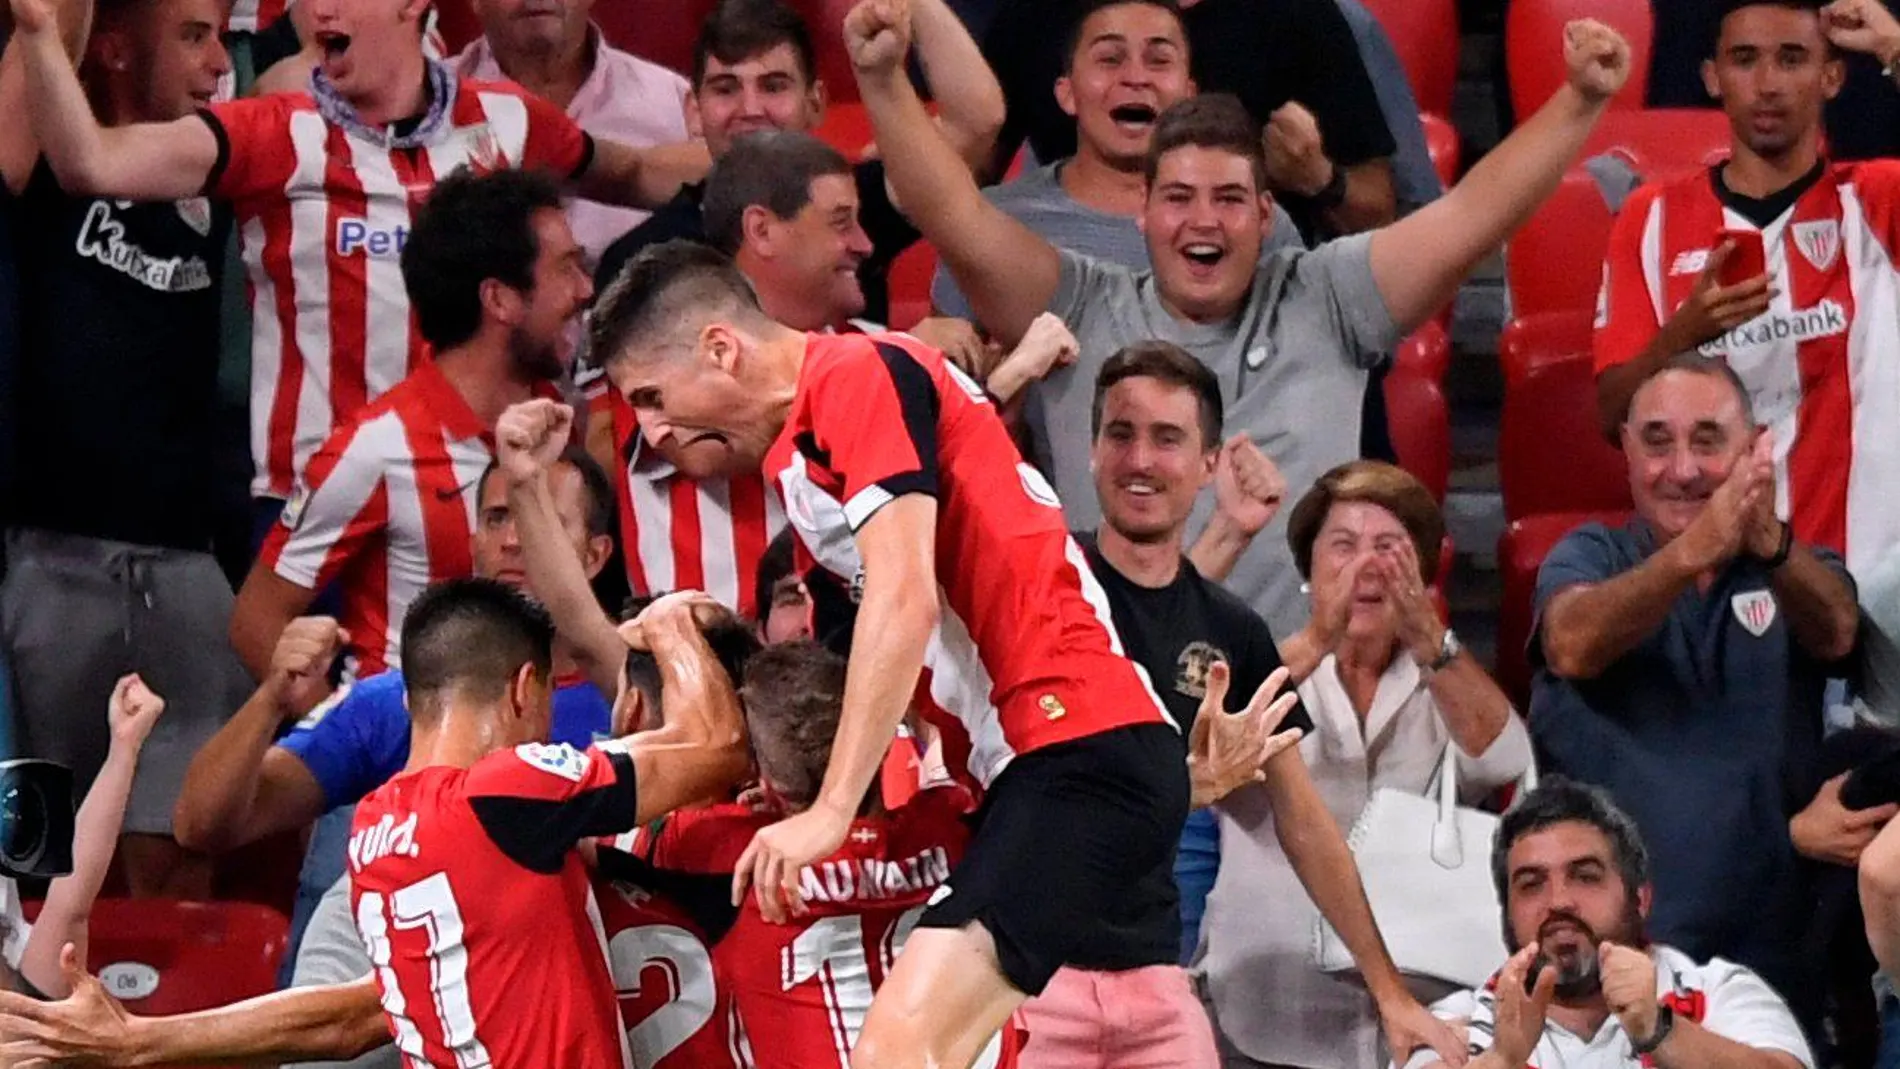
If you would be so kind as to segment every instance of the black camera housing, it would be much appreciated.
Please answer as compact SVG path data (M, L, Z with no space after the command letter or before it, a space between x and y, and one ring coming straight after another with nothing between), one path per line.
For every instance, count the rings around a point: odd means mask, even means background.
M0 875L17 879L47 879L67 875L72 871L75 827L74 778L70 769L54 762L30 759L0 761Z

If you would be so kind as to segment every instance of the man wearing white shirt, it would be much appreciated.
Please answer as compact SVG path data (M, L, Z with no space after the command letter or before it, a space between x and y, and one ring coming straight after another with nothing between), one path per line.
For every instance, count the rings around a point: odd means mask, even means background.
M1504 928L1513 956L1484 989L1457 993L1432 1007L1440 1018L1466 1021L1473 1069L1623 1069L1640 1065L1668 1069L1814 1069L1815 1059L1792 1012L1778 994L1749 969L1718 958L1699 963L1678 950L1648 941L1643 928L1651 903L1648 856L1634 822L1599 789L1555 778L1524 797L1499 825L1493 853L1493 875L1504 906ZM1426 1069L1442 1064L1429 1050L1409 1059L1405 1069Z

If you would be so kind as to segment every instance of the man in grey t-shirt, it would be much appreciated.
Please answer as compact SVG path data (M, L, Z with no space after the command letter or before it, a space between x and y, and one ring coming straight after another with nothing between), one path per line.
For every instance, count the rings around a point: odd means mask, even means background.
M902 75L907 25L876 25L889 13L862 4L847 21L859 86L896 194L968 295L977 319L1002 342L1013 342L1043 310L1062 315L1080 342L1080 360L1049 373L1029 414L1030 433L1076 528L1098 521L1088 469L1090 390L1101 361L1127 343L1156 338L1179 344L1216 371L1234 428L1246 430L1286 475L1288 494L1302 493L1324 470L1356 456L1367 365L1446 304L1473 265L1496 250L1557 183L1630 70L1629 46L1613 30L1585 19L1565 29L1569 84L1484 159L1452 193L1395 224L1306 252L1282 252L1260 265L1260 248L1271 219L1260 133L1236 99L1215 93L1179 102L1160 115L1146 159L1141 217L1151 270L1139 271L1064 253L985 200ZM1308 610L1279 525L1244 554L1227 584L1284 634L1303 626Z

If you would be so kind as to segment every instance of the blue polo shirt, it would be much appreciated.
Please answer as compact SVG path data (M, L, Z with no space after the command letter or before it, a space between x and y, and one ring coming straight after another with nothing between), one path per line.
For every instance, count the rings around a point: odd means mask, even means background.
M1718 955L1754 968L1785 994L1809 989L1802 940L1812 905L1786 824L1819 790L1825 682L1843 666L1821 664L1798 647L1762 564L1740 559L1721 572L1706 592L1691 588L1677 599L1663 625L1594 680L1563 680L1548 672L1536 637L1528 651L1536 670L1528 725L1548 771L1605 787L1637 823L1649 848L1655 891L1647 934L1700 960ZM1539 620L1551 597L1574 584L1601 582L1632 570L1660 548L1645 521L1634 519L1619 529L1592 522L1571 533L1555 547L1540 570L1534 599ZM1816 549L1817 556L1852 585L1838 554Z
M325 713L308 718L278 744L305 763L323 790L326 811L352 805L396 775L408 763L411 725L405 702L403 676L397 671L389 671L355 683ZM551 740L583 749L608 736L611 725L611 706L591 682L581 681L558 686L553 697Z

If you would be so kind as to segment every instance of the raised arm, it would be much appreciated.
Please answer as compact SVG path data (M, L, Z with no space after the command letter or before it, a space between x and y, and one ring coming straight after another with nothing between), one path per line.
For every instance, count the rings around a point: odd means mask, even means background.
M280 831L307 826L323 814L323 790L303 760L273 744L282 725L309 712L329 693L328 672L347 640L347 634L329 617L307 617L293 620L280 635L263 681L247 702L193 757L174 808L174 834L189 849L212 853L227 851Z
M988 169L1007 112L1000 84L962 20L941 0L912 0L912 19L916 53L932 95L938 106L938 128L970 170L979 174Z
M136 200L173 200L201 195L220 152L217 141L206 121L192 115L171 122L102 127L95 117L77 76L57 22L44 0L11 0L17 28L8 52L18 50L25 73L27 114L32 133L64 190L77 195L103 195ZM8 125L18 123L17 111Z
M911 30L905 0L864 0L847 15L845 30L863 101L897 202L954 274L979 322L997 339L1013 345L1054 298L1060 280L1060 260L1054 247L984 199L969 168L933 122L911 85L903 65Z
M87 951L90 914L114 855L140 751L166 704L136 674L122 677L115 686L106 710L111 738L107 757L75 817L73 872L50 883L45 902L19 965L20 974L41 992L58 999L71 993L70 981L60 968L61 948L71 943L80 957Z
M525 453L509 452L500 476L509 480L508 506L520 544L529 587L552 614L556 629L601 693L612 696L618 688L618 675L628 650L614 623L602 609L562 525L553 496L548 469L529 464L533 458ZM571 427L572 411L546 400L528 403L568 412L565 416L553 415Z
M284 1063L321 1059L342 1060L356 1057L390 1041L374 979L277 992L210 1010L164 1017L136 1017L108 995L100 982L83 971L71 946L63 952L61 965L72 994L61 1002L43 1002L0 991L0 1061L23 1064L35 1058L58 1064L121 1066Z
M24 189L40 156L40 146L29 122L12 121L0 126L0 176L4 176L9 191L17 194ZM0 114L19 116L26 113L28 91L22 46L13 42L0 55ZM61 0L53 13L61 43L70 61L77 65L89 34L92 11L90 0ZM0 40L8 40L9 34L0 31Z
M1566 27L1565 53L1571 80L1541 109L1488 154L1445 196L1373 235L1370 252L1373 275L1400 333L1409 333L1446 304L1476 264L1496 250L1554 190L1610 100L1628 77L1631 62L1628 44L1612 30L1592 20L1579 20Z
M641 617L641 632L659 665L664 723L660 728L628 737L624 745L634 760L638 787L637 823L644 823L683 807L704 802L740 783L750 766L743 715L736 691L738 681L730 679L700 632L692 604L702 596L687 593L669 595L654 603Z
M593 159L572 184L582 198L644 210L653 210L673 199L684 185L704 180L712 162L703 141L637 148L607 139L595 139Z

